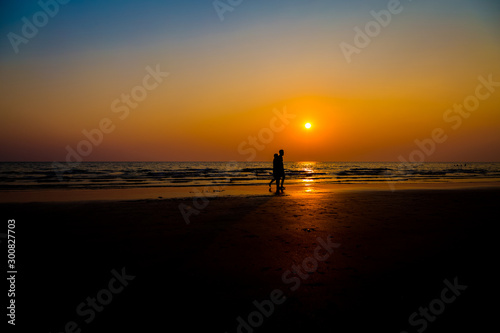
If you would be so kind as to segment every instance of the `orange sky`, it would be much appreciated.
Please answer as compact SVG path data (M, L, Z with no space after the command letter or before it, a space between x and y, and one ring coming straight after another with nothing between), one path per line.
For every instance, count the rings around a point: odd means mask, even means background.
M195 12L204 20L182 31L182 21L162 30L155 26L155 31L119 32L122 39L112 42L85 37L80 44L73 39L93 29L78 31L68 21L72 15L90 15L68 8L66 14L63 10L15 55L5 39L0 64L2 97L0 104L2 119L0 130L2 161L44 161L65 160L68 151L89 148L81 142L90 140L81 132L97 130L104 119L109 119L111 130L95 137L96 143L80 157L86 161L182 161L269 160L275 151L284 148L287 160L350 161L398 161L401 157L408 158L416 148L415 140L429 139L434 128L442 128L447 138L445 142L436 144L435 151L425 157L425 161L500 161L500 86L480 91L489 93L456 129L451 127L459 120L444 119L446 110L476 94L480 76L500 83L500 43L498 22L488 16L489 1L481 7L464 4L450 11L446 2L407 4L403 11L348 63L339 46L342 42L353 43L355 26L362 26L371 19L370 10L383 10L386 2L365 2L361 8L344 8L340 16L334 2L327 5L320 1L317 8L274 5L270 14L263 3L241 5L221 23L211 7ZM278 132L272 131L272 138L259 142L254 154L249 153L251 137L268 134L276 110L285 110L295 116ZM125 112L113 112L112 102L135 90L147 94L121 119ZM143 88L148 67L170 73L149 91ZM13 13L12 23L3 27L2 32L20 30L20 22ZM151 76L145 83L151 87L156 81ZM310 130L304 128L305 122L313 124Z

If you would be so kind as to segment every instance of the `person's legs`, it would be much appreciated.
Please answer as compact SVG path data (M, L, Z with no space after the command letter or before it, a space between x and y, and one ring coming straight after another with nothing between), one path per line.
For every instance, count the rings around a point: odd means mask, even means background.
M280 177L276 177L275 180L276 178L276 193L279 193L280 185Z
M281 180L281 185L280 187L283 191L283 186L285 178L285 175L282 175Z

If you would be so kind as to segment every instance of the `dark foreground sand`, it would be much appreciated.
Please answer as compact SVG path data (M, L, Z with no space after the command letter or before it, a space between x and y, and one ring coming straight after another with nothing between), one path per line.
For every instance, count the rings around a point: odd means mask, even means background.
M344 191L305 195L295 192L286 196L263 195L259 196L213 197L198 215L191 215L189 225L180 213L179 204L193 207L193 199L172 199L88 202L0 204L4 219L16 219L17 270L17 330L44 332L80 332L402 332L485 332L496 321L497 281L497 235L499 188L478 189L379 191ZM411 326L409 316L430 305L436 314L416 315ZM455 290L442 291L448 287L444 280L456 285ZM92 311L92 297L106 304L96 304ZM328 239L341 246L326 246ZM259 315L254 300L263 306ZM280 304L270 305L270 299Z

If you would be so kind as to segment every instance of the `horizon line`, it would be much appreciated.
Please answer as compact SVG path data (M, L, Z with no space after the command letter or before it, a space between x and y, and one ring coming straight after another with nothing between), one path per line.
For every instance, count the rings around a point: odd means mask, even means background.
M173 161L135 160L111 160L107 161L102 160L98 161L85 161L77 162L55 161L0 161L0 163L69 163L73 164L88 163L225 163L229 162L234 163L261 163L263 162L268 163L272 163L272 160L248 161L225 160L215 161L197 161L177 160ZM398 161L329 161L307 160L301 160L297 161L283 161L286 163L303 163L307 162L326 163L400 163L411 164L434 163L500 163L500 161L432 161L414 162L406 161L408 162Z

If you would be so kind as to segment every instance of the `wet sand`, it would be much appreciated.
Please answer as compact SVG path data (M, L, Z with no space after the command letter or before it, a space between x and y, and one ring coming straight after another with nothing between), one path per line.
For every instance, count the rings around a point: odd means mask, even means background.
M147 199L153 200L157 199L190 198L204 196L211 198L217 197L240 196L260 196L269 194L265 185L246 185L228 186L222 185L218 186L151 187L110 188L106 189L52 189L48 188L17 190L0 190L0 203L55 202L98 201L125 201ZM494 188L500 187L500 181L432 183L408 183L386 182L346 184L332 184L316 183L312 181L297 185L286 184L286 194L296 196L316 194L335 193L346 191L393 191L422 189L427 190ZM276 190L275 184L272 185L272 193Z
M204 201L195 201L191 198L117 201L88 201L13 203L0 203L5 218L16 219L18 274L18 326L48 332L63 332L66 326L88 332L180 330L190 332L356 332L364 331L414 332L426 325L425 332L457 332L463 329L484 329L494 321L494 309L488 305L494 294L495 244L493 225L498 218L499 187L477 188L470 187L447 189L402 189L395 191L374 189L303 192L291 190L284 195L215 195ZM444 280L466 287L449 304L441 301ZM414 317L418 324L409 324L409 316L430 304L438 314ZM87 297L99 299L106 303L91 310ZM119 288L118 273L126 276L123 288ZM188 225L179 208L191 213ZM449 300L454 295L449 293L444 294Z

